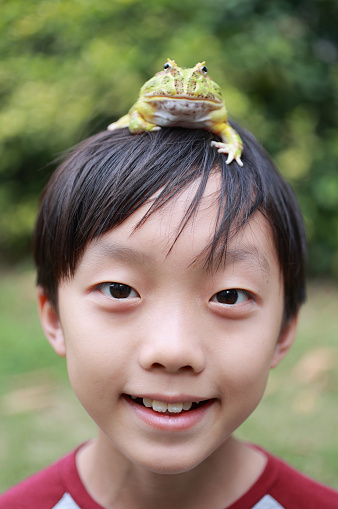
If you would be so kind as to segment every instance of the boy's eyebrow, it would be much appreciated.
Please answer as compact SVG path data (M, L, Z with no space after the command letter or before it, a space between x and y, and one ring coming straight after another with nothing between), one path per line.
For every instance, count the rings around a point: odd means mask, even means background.
M254 245L248 244L237 249L231 248L226 248L226 255L223 261L221 260L224 249L218 249L207 268L208 271L215 272L235 263L245 262L257 269L267 276L270 275L271 268L267 259L261 251ZM123 246L116 244L100 244L94 248L94 254L96 258L108 258L142 266L150 266L155 262L155 258L149 254L146 255L132 248Z
M94 248L94 256L99 259L102 258L110 258L119 261L124 261L132 264L141 265L150 265L155 259L150 255L146 255L129 247L127 247L115 244L100 244Z
M224 249L217 249L215 255L208 266L209 270L217 272L219 270L234 263L246 262L255 268L261 271L264 275L269 276L271 272L271 268L267 259L264 255L255 245L246 244L237 249L229 247L226 250L225 256L223 256Z

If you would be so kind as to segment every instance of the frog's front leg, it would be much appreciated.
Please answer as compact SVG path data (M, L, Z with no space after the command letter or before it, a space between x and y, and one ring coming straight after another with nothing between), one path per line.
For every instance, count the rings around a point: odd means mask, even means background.
M154 106L140 97L137 102L132 106L127 115L125 115L115 122L109 125L107 129L112 131L118 128L129 127L130 132L133 134L138 134L147 131L153 131L161 129L152 121L155 110Z
M222 142L211 141L211 145L216 147L220 153L224 153L228 154L228 157L226 163L229 164L235 159L239 165L243 167L243 163L241 160L241 156L243 148L242 140L236 131L227 123L222 123L224 124L217 129L213 129L213 132L218 135L222 138Z
M146 115L147 111L141 111L137 108L133 108L130 112L130 117L129 128L130 132L134 134L138 134L147 131L154 131L159 130L162 128L151 121L151 115Z
M132 134L136 134L141 133L147 131L155 131L161 128L152 123L148 122L136 111L130 114L125 115L119 119L108 126L107 128L109 131L113 131L119 128L129 127L129 129Z

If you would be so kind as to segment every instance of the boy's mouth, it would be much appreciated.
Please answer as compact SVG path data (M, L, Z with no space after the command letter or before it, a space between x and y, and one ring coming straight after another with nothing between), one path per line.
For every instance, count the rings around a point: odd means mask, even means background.
M126 395L126 397L131 399L135 403L148 408L152 408L156 412L167 414L178 414L185 411L193 410L202 406L209 402L211 400L198 401L180 402L168 403L163 401L155 400L145 397L144 398L131 395Z

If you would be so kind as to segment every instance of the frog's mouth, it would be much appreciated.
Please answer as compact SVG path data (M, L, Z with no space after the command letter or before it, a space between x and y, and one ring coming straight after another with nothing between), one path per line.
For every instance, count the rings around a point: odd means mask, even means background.
M144 98L153 102L162 102L168 100L178 101L182 101L203 102L209 103L210 105L214 104L216 106L223 104L222 100L215 97L207 94L203 94L199 93L195 95L183 94L178 94L172 95L165 91L162 92L157 90L155 95L150 93L144 95Z
M157 126L164 127L171 127L175 126L187 128L204 128L210 123L210 116L213 111L219 109L219 105L214 102L203 100L198 100L191 98L174 98L170 97L153 97L151 101L150 101L154 111L152 115L152 120Z

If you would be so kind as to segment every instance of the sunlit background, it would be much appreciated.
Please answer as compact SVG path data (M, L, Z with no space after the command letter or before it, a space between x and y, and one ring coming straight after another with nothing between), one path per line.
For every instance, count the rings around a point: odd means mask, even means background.
M72 396L67 384L63 361L55 358L40 332L34 300L34 279L30 251L30 239L40 193L54 167L50 163L69 147L105 127L126 112L136 100L140 86L162 67L168 56L185 68L205 59L211 77L220 84L230 116L252 131L272 156L297 193L307 224L309 243L309 302L304 310L299 337L293 353L273 375L262 407L241 430L242 436L259 442L313 476L338 488L338 389L338 289L338 128L337 124L338 56L336 36L338 4L332 0L270 1L256 0L97 0L1 0L0 5L0 417L0 491L56 458L92 433L93 427Z

